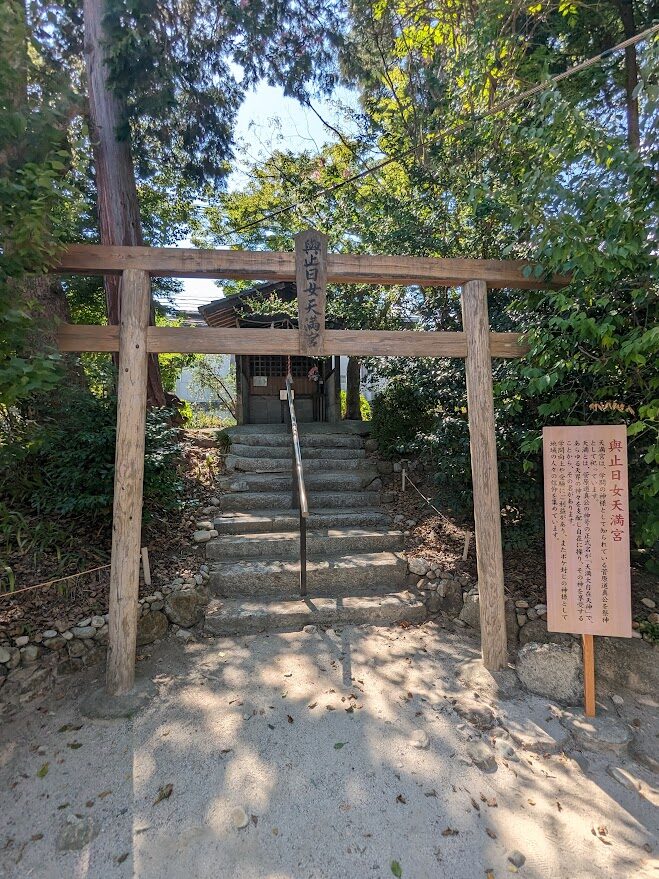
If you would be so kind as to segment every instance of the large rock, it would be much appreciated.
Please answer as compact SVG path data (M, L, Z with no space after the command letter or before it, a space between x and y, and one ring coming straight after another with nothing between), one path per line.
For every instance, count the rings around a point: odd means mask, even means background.
M465 598L463 607L458 617L469 626L480 631L480 613L479 598L478 594L467 594Z
M606 682L614 690L626 688L641 694L655 697L659 690L659 651L657 647L639 639L632 639L603 637L595 639L595 658L598 680Z
M451 616L458 616L462 610L463 604L462 588L460 584L453 580L444 578L439 581L436 594L436 601L438 608Z
M583 698L582 652L576 644L570 647L550 643L546 644L529 643L521 648L518 653L516 667L517 674L522 684L531 692L556 701L568 704L580 704Z
M573 636L565 633L552 632L548 632L547 627L547 622L541 619L530 620L519 629L519 643L523 646L528 643L556 643L566 647L570 647L574 640Z
M478 594L466 594L463 607L458 617L470 627L480 631L480 606ZM513 601L508 599L505 603L505 616L507 640L509 648L515 646L517 642L518 625Z
M521 646L531 643L547 643L549 640L546 622L537 618L536 620L531 620L521 627L519 631L519 642Z
M205 597L195 590L176 592L169 595L165 605L165 613L171 622L184 628L189 628L197 624L203 620L206 601Z
M137 628L137 646L144 646L164 637L168 629L168 620L164 613L157 611L149 611L141 616L138 621Z

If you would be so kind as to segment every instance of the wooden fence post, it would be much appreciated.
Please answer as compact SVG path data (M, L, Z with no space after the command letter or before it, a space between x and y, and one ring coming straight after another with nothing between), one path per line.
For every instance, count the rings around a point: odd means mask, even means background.
M483 664L490 670L499 670L507 666L507 648L500 506L497 465L495 424L486 281L476 280L467 282L462 289L462 316L467 348L466 367L466 380L474 506L475 530Z
M134 684L138 605L144 460L147 376L148 363L147 343L150 303L150 277L147 271L129 269L122 272L119 365L117 389L117 419L109 612L109 642L106 687L111 696L123 695L131 690Z

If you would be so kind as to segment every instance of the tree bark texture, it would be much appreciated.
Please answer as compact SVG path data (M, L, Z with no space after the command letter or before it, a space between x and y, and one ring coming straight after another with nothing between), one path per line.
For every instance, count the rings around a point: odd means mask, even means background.
M627 139L631 150L638 151L640 148L639 99L633 95L638 83L638 66L636 46L632 45L625 48L625 82L627 126ZM624 34L626 39L633 37L636 33L636 23L632 0L615 0L615 5L618 11L623 27Z
M346 387L346 414L345 418L348 420L362 420L361 416L360 399L360 378L361 366L359 358L355 357L349 357L347 366Z
M118 135L126 121L126 108L114 93L109 82L104 47L106 38L103 24L104 0L83 0L84 26L84 49L89 105L89 126L95 166L98 212L101 243L111 245L143 245L138 197L129 136L118 140ZM104 276L107 316L110 324L119 324L121 316L120 276ZM160 372L157 355L150 355L148 367L147 398L149 405L164 406L166 402ZM151 303L151 324L154 317L154 309Z

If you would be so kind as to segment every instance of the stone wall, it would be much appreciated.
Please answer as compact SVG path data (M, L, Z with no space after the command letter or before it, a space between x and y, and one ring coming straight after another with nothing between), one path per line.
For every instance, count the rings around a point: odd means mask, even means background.
M54 621L51 627L43 631L0 640L0 702L19 704L28 701L54 677L70 673L83 667L101 662L105 659L108 637L108 613L82 618L76 625L66 626ZM205 591L205 584L208 579L208 567L203 563L196 574L183 577L176 577L149 595L140 598L137 637L138 647L143 647L165 636L170 629L184 641L192 639L191 628L202 622L208 598Z

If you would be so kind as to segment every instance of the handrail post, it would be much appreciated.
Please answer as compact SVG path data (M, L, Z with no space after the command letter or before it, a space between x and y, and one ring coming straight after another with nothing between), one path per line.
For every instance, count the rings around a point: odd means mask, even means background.
M304 481L299 435L294 405L292 376L289 371L286 380L286 391L289 410L292 445L292 502L294 509L297 505L299 513L300 551L300 574L299 583L301 596L305 596L307 592L306 547L306 519L308 515L308 508L306 491Z

